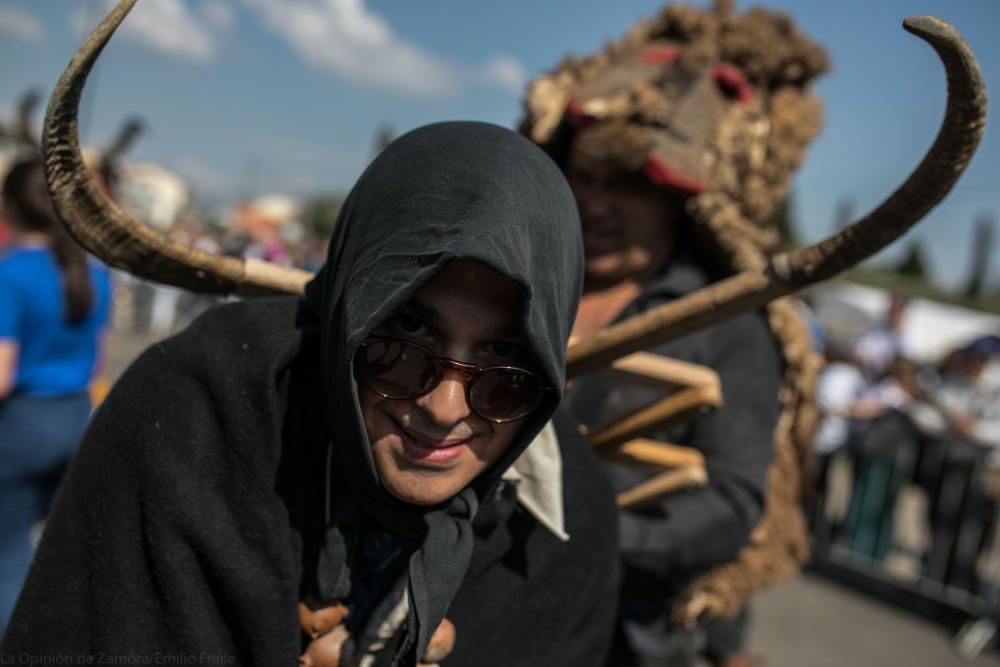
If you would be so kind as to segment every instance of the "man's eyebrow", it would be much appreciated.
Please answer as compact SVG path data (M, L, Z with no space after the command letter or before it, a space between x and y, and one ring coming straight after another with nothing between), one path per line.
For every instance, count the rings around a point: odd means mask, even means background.
M428 304L419 301L415 299L412 299L402 306L402 310L407 311L425 321L426 324L433 325L440 325L444 319L438 311Z
M521 326L514 324L510 324L489 328L489 337L499 339L521 339L525 338L524 332Z
M438 328L445 324L445 318L431 305L414 298L409 301L400 309L419 318L429 325ZM523 329L519 324L508 323L495 327L489 327L487 337L497 339L520 339L525 337Z

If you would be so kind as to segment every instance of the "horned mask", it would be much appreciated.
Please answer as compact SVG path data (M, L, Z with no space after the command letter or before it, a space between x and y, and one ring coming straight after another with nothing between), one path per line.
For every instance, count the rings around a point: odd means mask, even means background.
M752 267L726 282L662 307L573 346L567 358L569 374L600 368L623 354L665 341L829 277L875 253L909 229L946 195L967 165L984 131L987 98L978 64L959 33L947 23L931 17L908 18L904 27L934 46L945 66L949 83L949 99L942 127L931 149L905 183L871 213L834 236L809 247L772 257L766 266ZM83 162L77 135L79 101L88 75L103 48L136 1L122 0L91 34L61 76L50 97L43 132L43 148L48 186L56 209L71 235L83 246L112 265L145 278L203 293L235 293L244 295L301 293L310 273L251 259L243 260L211 254L179 243L129 218L100 191ZM823 68L819 62L799 73L793 59L782 67L788 82L804 82ZM559 71L550 85L568 91L579 63ZM695 15L688 10L677 10L677 25L690 22L689 33L697 34ZM783 87L769 84L767 107L777 109ZM767 81L765 74L749 67L743 74L748 83ZM642 41L632 35L612 52ZM637 28L637 35L652 31L655 21ZM528 126L535 125L542 112L530 112ZM678 65L695 57L680 53ZM667 31L663 40L682 42ZM559 113L564 114L570 97L564 98ZM719 16L728 15L723 4ZM781 136L774 127L769 135ZM772 182L783 181L776 173Z

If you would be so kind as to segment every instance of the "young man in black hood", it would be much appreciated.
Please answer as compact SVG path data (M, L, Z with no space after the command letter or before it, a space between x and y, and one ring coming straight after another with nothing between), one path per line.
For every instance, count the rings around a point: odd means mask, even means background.
M301 298L280 298L237 303L206 314L183 334L152 347L129 369L96 415L66 480L2 647L2 655L101 656L178 655L250 665L393 664L436 661L434 632L452 623L456 637L446 665L600 665L609 637L613 610L614 512L609 488L582 440L558 418L550 425L562 395L565 349L578 303L582 269L579 223L571 194L556 166L529 141L505 129L477 123L445 123L414 130L389 146L364 173L345 203L330 246L329 261Z

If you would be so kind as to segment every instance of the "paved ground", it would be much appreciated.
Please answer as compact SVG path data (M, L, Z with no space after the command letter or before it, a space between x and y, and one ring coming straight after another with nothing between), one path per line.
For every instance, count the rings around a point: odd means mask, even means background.
M803 575L792 581L762 593L756 600L750 633L750 651L764 658L765 667L1000 667L1000 656L993 652L985 653L974 660L967 660L959 656L953 648L951 636L940 627L815 576Z
M121 374L130 362L157 339L152 336L125 335L114 333L109 335L107 343L107 373L109 381L113 382Z
M765 667L1000 667L1000 655L990 652L970 661L959 656L953 648L951 637L943 628L813 575L804 575L792 581L761 594L755 602L750 631L750 650ZM115 378L134 357L153 341L153 337L112 335L109 344L108 368L111 379Z

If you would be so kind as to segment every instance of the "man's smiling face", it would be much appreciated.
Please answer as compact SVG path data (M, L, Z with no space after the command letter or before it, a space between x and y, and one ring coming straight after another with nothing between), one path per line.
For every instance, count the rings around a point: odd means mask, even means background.
M600 289L629 281L641 285L652 279L666 265L677 249L685 202L684 197L668 194L663 187L655 185L641 174L630 173L609 161L595 161L580 150L579 137L571 148L566 170L566 177L572 189L580 213L585 259L585 282L588 289Z
M380 482L389 493L405 502L420 505L434 505L451 498L503 456L518 433L523 422L494 423L479 416L468 404L466 387L470 378L460 371L448 369L434 389L417 398L401 400L385 398L360 382L358 388L362 413ZM452 260L393 316L372 333L410 341L444 357L481 366L514 366L534 371L535 362L522 333L521 320L523 292L520 284L473 260Z

